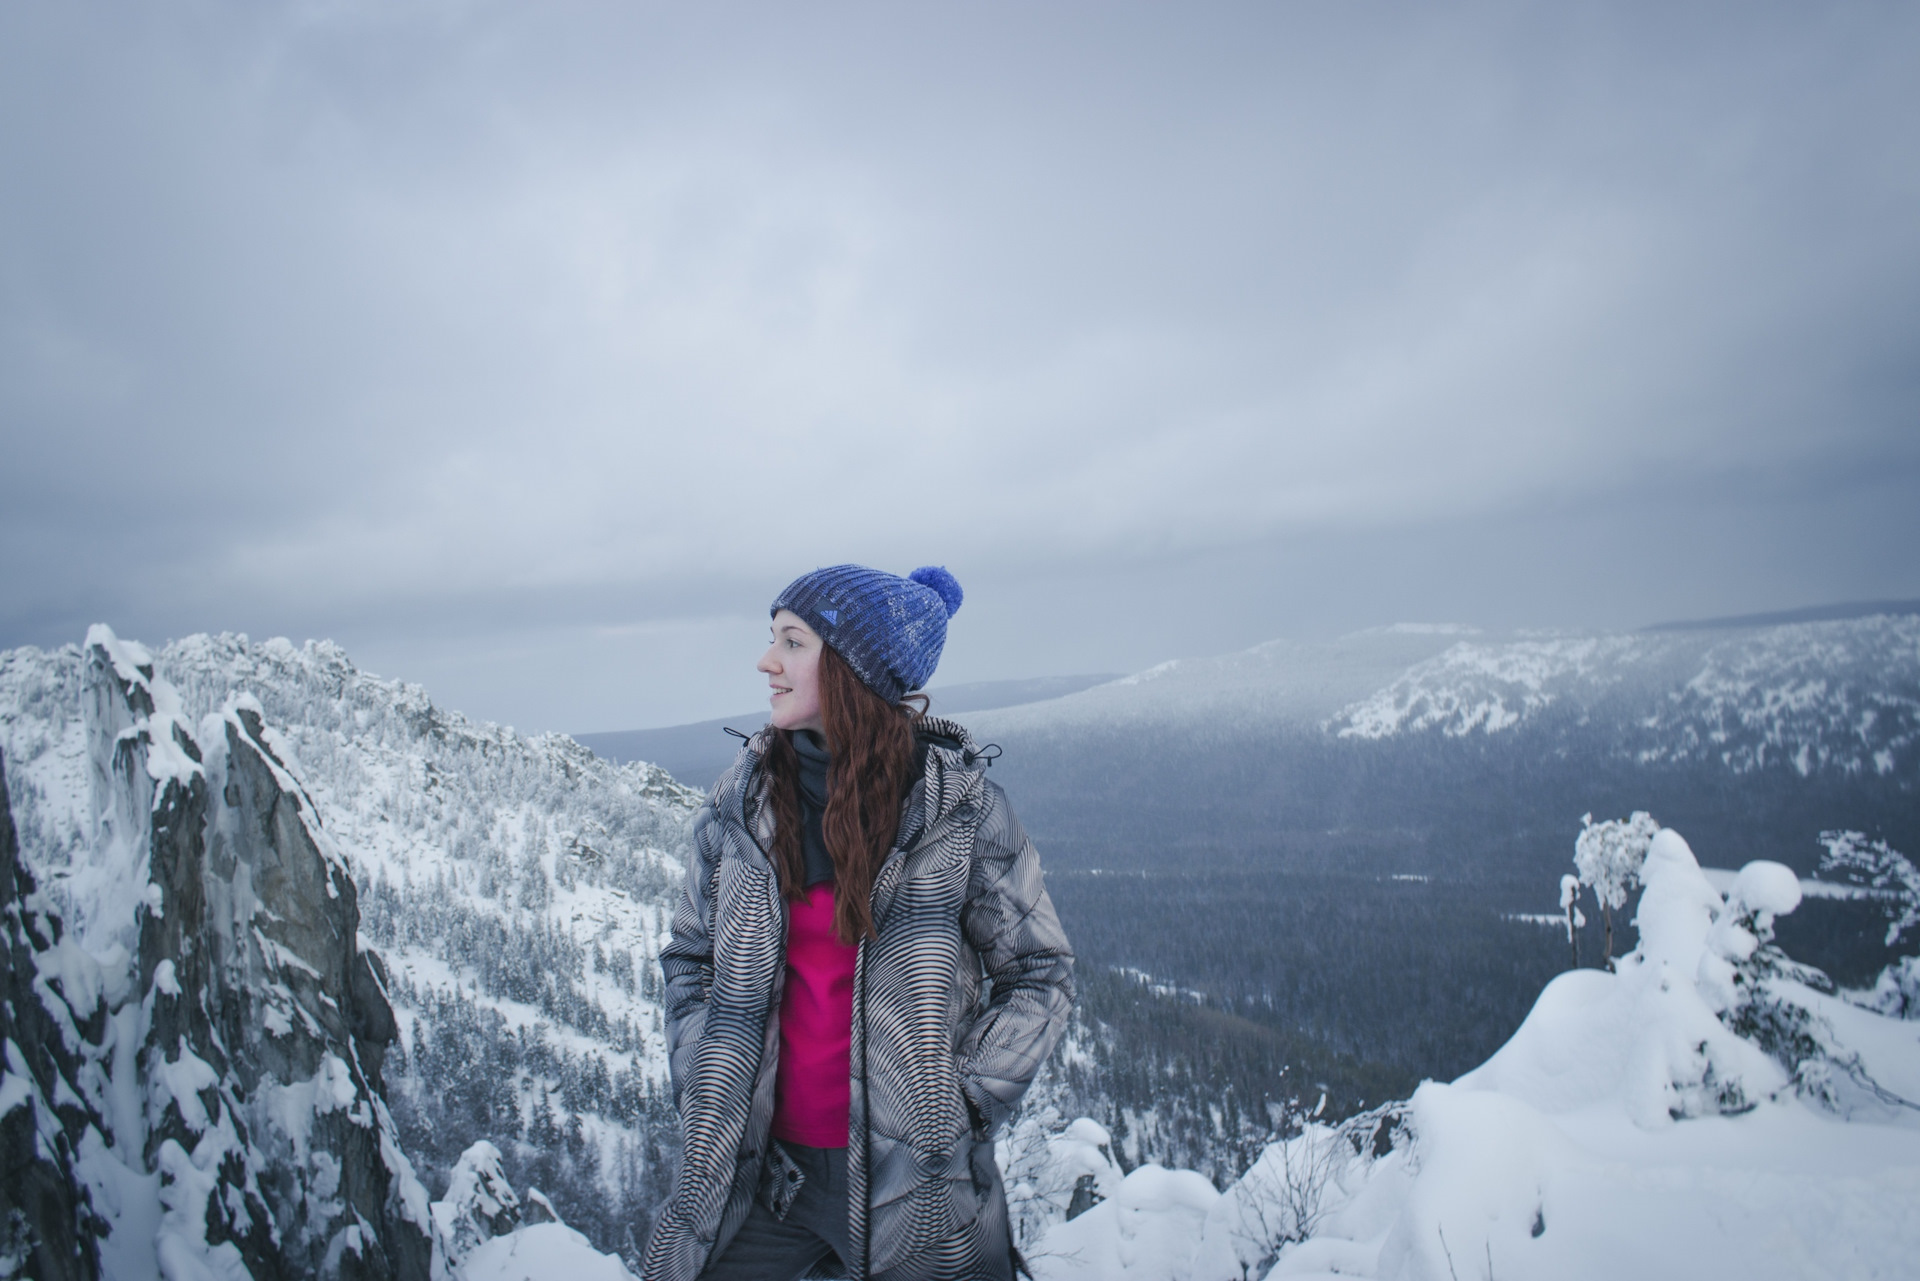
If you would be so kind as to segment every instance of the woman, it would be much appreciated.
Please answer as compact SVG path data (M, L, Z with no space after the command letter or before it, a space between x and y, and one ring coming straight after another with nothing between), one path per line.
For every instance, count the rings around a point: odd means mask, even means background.
M832 1250L852 1277L889 1281L1012 1277L1015 1260L992 1139L1063 1032L1072 999L1072 957L1042 880L1037 856L963 727L930 717L908 697L931 677L962 590L943 568L921 568L906 578L847 564L804 574L772 602L773 643L758 665L770 683L771 722L746 743L694 822L694 852L663 964L671 1075L684 1138L680 1175L646 1245L646 1281L800 1278Z

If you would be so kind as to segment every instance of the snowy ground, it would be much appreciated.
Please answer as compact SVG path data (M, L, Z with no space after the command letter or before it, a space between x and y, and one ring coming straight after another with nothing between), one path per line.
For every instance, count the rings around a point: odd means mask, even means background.
M1638 919L1643 944L1614 974L1582 969L1550 983L1523 1027L1488 1063L1451 1084L1425 1083L1403 1111L1391 1149L1375 1157L1377 1129L1317 1126L1274 1148L1225 1195L1190 1173L1136 1169L1108 1201L1050 1231L1031 1254L1039 1281L1098 1278L1210 1281L1249 1277L1506 1278L1761 1278L1914 1276L1920 1233L1920 1023L1884 1018L1813 988L1809 976L1768 946L1773 917L1798 905L1799 884L1778 864L1752 864L1717 893L1675 832L1655 839Z

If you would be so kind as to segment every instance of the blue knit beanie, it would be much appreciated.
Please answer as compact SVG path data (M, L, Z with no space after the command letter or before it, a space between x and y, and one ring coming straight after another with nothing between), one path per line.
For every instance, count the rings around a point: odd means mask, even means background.
M922 687L934 671L943 649L948 618L959 609L964 596L958 582L942 567L921 567L905 578L869 568L850 564L818 569L793 580L774 600L769 615L786 608L801 618L839 654L867 687L891 703Z

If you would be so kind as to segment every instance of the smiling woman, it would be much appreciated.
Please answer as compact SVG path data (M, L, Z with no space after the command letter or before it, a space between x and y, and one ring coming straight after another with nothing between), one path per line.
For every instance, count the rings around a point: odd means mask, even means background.
M790 610L782 609L775 612L771 628L774 640L756 668L769 676L771 723L780 730L804 730L818 733L822 731L819 671L824 645L817 633Z
M670 1068L683 1131L683 1158L673 1195L656 1220L643 1263L646 1281L799 1278L831 1254L855 1277L1011 1279L1018 1265L993 1139L1061 1034L1073 999L1072 956L1045 888L1036 854L963 726L926 717L914 693L932 676L962 590L946 570L926 566L906 578L847 564L801 576L773 602L771 644L757 666L770 680L771 722L746 743L695 822L695 851L661 964L666 979Z

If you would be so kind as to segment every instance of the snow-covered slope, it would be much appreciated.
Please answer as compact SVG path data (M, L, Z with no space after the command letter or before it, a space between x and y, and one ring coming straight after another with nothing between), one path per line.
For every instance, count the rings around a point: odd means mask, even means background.
M1429 731L1455 736L1507 732L1554 708L1581 720L1609 720L1617 727L1619 749L1645 761L1708 759L1739 773L1786 761L1803 775L1827 769L1890 775L1902 761L1911 774L1920 742L1920 616L1878 615L1865 618L1720 632L1671 632L1486 642L1463 640L1330 718L1327 728L1343 737L1373 739Z
M1175 660L1061 698L968 715L968 725L993 736L1035 732L1055 733L1142 725L1211 723L1234 726L1273 723L1315 723L1390 683L1411 666L1446 650L1465 629L1403 626L1374 630L1322 644L1275 640L1241 651L1213 657Z
M1588 702L1619 687L1629 671L1663 660L1674 661L1677 652L1691 647L1687 641L1626 635L1457 643L1438 656L1417 665L1365 699L1341 710L1329 724L1342 737L1377 738L1436 729L1450 736L1507 730L1555 703L1572 699Z
M1787 959L1770 941L1774 920L1799 905L1799 882L1785 866L1756 861L1740 871L1724 896L1713 888L1676 832L1655 837L1638 915L1641 944L1615 971L1574 970L1551 982L1516 1035L1484 1065L1450 1084L1424 1083L1411 1099L1335 1126L1311 1123L1263 1157L1222 1195L1197 1176L1142 1166L1085 1215L1053 1226L1029 1253L1041 1281L1100 1277L1152 1281L1236 1281L1244 1277L1509 1278L1670 1278L1907 1277L1920 1244L1920 1023L1891 1019L1838 998L1818 974Z

